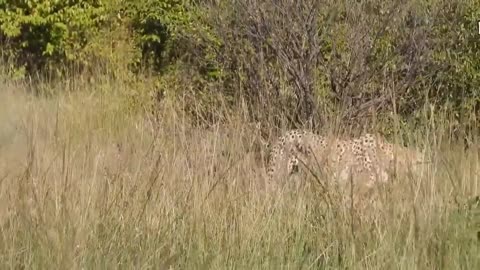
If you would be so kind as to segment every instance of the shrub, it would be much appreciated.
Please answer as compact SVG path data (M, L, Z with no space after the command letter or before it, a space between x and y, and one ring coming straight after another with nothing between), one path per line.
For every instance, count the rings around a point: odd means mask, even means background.
M158 97L168 96L181 97L186 111L205 122L222 117L218 109L221 105L224 111L241 109L247 118L279 127L285 125L289 127L304 126L310 123L315 127L321 127L334 120L346 128L362 128L374 122L379 123L384 132L391 132L394 125L418 124L425 120L425 108L451 113L455 128L465 127L470 130L478 128L480 52L477 40L477 21L480 14L480 6L473 0L438 1L428 2L418 0L400 1L358 1L344 5L336 2L307 0L300 4L285 0L277 1L202 1L158 0L136 1L132 0L84 1L12 1L0 0L0 38L5 58L11 57L18 66L25 68L27 72L53 70L71 66L83 68L101 67L104 71L127 78L153 76L158 83L152 87Z
M47 67L52 67L60 63L85 63L87 59L83 53L83 49L95 34L99 31L99 27L106 22L108 13L107 4L95 0L85 1L72 0L68 1L35 1L31 0L13 1L2 0L0 4L0 39L7 50L8 56L13 58L18 65L25 67L28 71L41 70Z

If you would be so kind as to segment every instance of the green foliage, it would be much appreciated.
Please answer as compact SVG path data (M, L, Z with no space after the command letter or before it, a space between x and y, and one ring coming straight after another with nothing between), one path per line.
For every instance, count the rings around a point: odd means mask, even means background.
M186 13L182 1L174 0L168 1L160 0L153 0L141 1L127 0L125 4L125 15L131 19L131 23L138 37L138 45L142 52L142 59L144 63L153 65L156 69L160 69L168 63L169 53L172 47L172 37L176 32L176 25L182 24L187 18L182 15Z
M184 107L188 114L202 123L206 119L213 119L211 108L218 108L218 99L227 97L227 92L234 89L227 88L214 94L211 90L220 88L226 75L222 67L226 64L219 59L219 49L223 42L209 24L210 13L202 6L191 1L169 0L155 0L141 1L127 0L124 4L122 9L125 17L129 18L129 24L134 34L134 39L141 56L132 61L134 70L138 75L142 76L141 72L146 68L154 72L158 78L154 88L154 97L165 97L185 96L189 97L183 100Z
M431 63L429 66L429 80L426 82L432 84L431 98L441 104L449 104L452 108L456 117L460 118L466 114L480 112L480 93L479 89L480 81L480 45L478 41L478 20L480 17L480 5L475 1L465 1L464 4L457 3L453 4L445 2L441 8L440 13L432 28L432 34L433 50Z
M57 64L64 61L71 62L82 61L82 51L101 25L107 21L107 10L105 2L95 0L85 1L76 0L66 1L50 1L22 0L20 1L0 1L0 38L4 46L9 49L9 54L21 65L25 65L29 71L43 68L50 64Z
M175 64L175 60L182 58L189 54L193 54L197 61L197 65L202 66L204 61L209 62L214 56L208 51L215 46L215 39L209 31L209 29L205 24L201 22L202 13L200 8L192 4L191 1L171 0L151 0L143 1L127 0L123 8L126 16L131 19L131 25L134 30L137 37L137 45L142 53L142 61L136 65L153 67L155 70L160 71L167 69ZM214 71L210 75L215 77Z
M240 104L248 110L248 116L256 121L275 122L278 127L285 117L291 126L295 126L303 121L294 116L301 106L310 108L307 114L319 118L327 118L332 112L342 112L339 121L346 125L366 126L373 111L385 129L393 131L391 113L395 109L401 119L399 125L421 122L424 108L449 112L458 125L475 126L480 112L480 50L478 40L478 19L480 15L480 6L476 0L441 0L430 2L410 0L401 5L396 1L358 1L349 5L326 1L319 7L316 1L304 1L302 8L285 2L274 5L264 1L253 2L247 5L240 1L150 0L143 1L127 0L64 0L0 0L0 42L3 60L11 60L16 65L11 74L18 77L35 72L56 71L67 69L100 71L129 80L141 79L153 74L157 83L152 88L162 96L183 95L187 90L191 104L185 104L187 111L210 111L217 108L220 99L229 110ZM313 13L308 5L319 9Z

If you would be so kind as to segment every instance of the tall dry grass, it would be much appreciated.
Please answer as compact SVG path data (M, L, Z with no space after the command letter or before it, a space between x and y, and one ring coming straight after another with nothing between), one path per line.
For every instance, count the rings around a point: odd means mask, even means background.
M261 139L256 129L236 116L229 122L206 129L194 127L173 103L166 102L159 114L159 122L155 124L144 114L127 110L127 98L118 91L98 91L94 88L118 89L125 86L105 83L92 84L86 89L45 97L28 94L28 84L1 80L0 91L0 269L7 269L132 269L335 269L339 268L398 269L477 269L480 265L479 244L476 233L479 228L467 204L468 199L479 194L479 148L464 148L449 140L440 115L435 126L428 132L404 132L412 135L412 142L427 148L434 158L420 179L398 178L381 193L376 207L367 211L357 212L326 197L310 175L301 179L312 183L301 190L287 191L271 200L264 193L264 165L257 144Z

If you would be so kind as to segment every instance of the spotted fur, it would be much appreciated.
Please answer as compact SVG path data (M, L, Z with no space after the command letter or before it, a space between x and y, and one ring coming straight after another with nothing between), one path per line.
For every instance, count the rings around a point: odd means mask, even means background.
M355 178L361 175L369 188L377 182L388 182L390 173L397 169L409 169L414 163L423 162L422 155L415 150L389 143L379 135L365 134L360 137L346 140L334 137L326 137L304 130L290 130L283 134L274 144L271 150L267 170L267 185L272 186L277 181L295 173L301 163L306 164L310 169L319 168L341 183L345 183L351 175Z

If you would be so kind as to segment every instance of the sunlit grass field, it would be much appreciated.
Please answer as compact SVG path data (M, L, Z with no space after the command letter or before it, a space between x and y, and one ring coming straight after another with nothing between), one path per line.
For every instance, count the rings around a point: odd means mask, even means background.
M300 178L310 183L303 188L271 196L264 190L266 149L259 143L262 139L255 126L233 115L229 121L207 128L195 127L174 103L166 101L158 112L158 119L153 121L149 113L130 109L128 98L117 90L127 86L100 83L80 85L74 91L45 96L31 94L27 83L2 80L0 84L0 269L480 269L480 211L475 198L479 193L480 166L478 138L472 137L473 144L468 148L449 139L448 126L440 119L422 132L412 132L410 143L429 152L432 158L421 178L398 177L379 193L376 206L357 211L327 195L307 173Z

